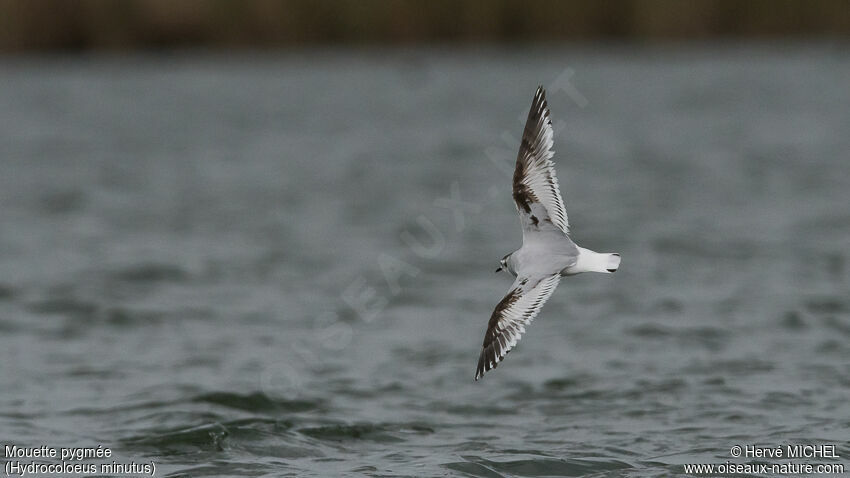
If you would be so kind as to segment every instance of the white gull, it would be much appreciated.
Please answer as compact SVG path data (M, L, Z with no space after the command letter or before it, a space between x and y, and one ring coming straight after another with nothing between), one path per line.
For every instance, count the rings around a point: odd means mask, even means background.
M525 330L554 291L562 277L587 272L614 273L620 265L620 255L616 253L598 253L575 244L569 236L569 223L552 161L553 131L544 89L538 86L525 126L513 178L513 196L520 218L523 235L523 247L501 259L500 266L496 271L506 270L516 277L507 295L498 303L489 320L475 376L475 381L495 367L518 342Z

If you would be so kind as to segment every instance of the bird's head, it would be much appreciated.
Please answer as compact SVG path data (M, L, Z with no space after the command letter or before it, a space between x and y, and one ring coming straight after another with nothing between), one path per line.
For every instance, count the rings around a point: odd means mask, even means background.
M503 270L508 270L507 260L510 255L510 254L502 258L499 262L499 267L495 270L495 274Z

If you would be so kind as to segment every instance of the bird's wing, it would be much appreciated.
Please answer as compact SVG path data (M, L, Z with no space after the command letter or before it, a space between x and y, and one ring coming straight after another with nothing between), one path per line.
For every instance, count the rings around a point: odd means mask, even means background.
M534 278L518 276L507 295L500 301L493 312L489 321L478 363L475 380L481 378L485 372L495 368L520 339L525 330L551 295L559 283L560 274Z
M544 230L558 230L568 235L569 229L568 218L559 189L553 161L553 131L544 89L540 86L536 91L524 130L513 177L513 197L521 219L524 240L529 233Z

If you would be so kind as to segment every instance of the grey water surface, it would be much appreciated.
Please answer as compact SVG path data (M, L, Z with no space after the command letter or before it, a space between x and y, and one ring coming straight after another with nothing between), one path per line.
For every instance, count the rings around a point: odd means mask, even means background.
M122 461L155 462L157 476L666 476L683 474L685 463L753 462L729 456L732 445L834 444L839 458L812 458L809 463L850 463L850 61L846 43L624 47L612 46L394 50L308 50L277 54L6 57L0 67L0 446L108 446ZM510 195L510 169L536 84L547 86L555 128L555 161L575 240L584 247L623 254L620 272L566 278L506 361L478 382L472 380L487 320L512 278L492 274L502 256L520 246L520 227Z

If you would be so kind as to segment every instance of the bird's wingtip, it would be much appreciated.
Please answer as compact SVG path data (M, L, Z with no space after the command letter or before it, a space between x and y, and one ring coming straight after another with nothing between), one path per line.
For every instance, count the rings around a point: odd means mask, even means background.
M484 357L484 349L479 356L479 360L477 365L474 379L476 382L483 377L487 370Z

